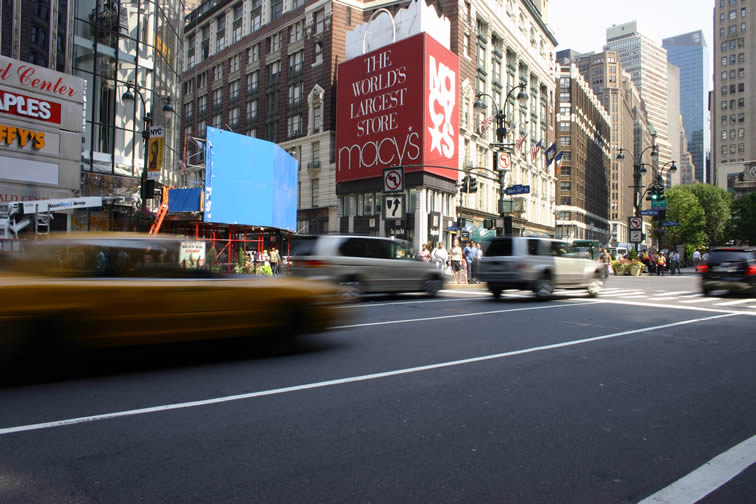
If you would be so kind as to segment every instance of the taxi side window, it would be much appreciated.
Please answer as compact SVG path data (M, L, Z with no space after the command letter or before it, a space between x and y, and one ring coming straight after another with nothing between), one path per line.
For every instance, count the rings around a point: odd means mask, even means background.
M528 255L539 255L539 244L540 240L534 239L529 239L528 242Z
M570 245L565 242L555 242L557 241L549 243L551 244L550 252L552 256L563 256L567 255L570 249Z

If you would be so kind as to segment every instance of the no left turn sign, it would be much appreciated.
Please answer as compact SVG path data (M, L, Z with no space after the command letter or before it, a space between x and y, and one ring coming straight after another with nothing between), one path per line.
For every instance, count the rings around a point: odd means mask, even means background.
M500 152L498 155L498 159L497 170L509 170L511 166L510 157L508 153L504 152Z
M631 217L630 220L630 229L633 230L641 230L642 228L642 218L640 217Z
M384 192L394 192L403 191L403 168L388 168L384 170L383 176L384 180Z

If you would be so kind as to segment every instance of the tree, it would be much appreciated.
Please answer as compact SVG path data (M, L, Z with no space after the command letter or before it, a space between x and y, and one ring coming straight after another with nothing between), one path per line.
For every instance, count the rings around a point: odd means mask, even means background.
M673 248L680 244L692 245L698 248L703 246L706 242L705 226L706 222L704 209L695 195L685 186L676 186L666 191L667 208L664 220L671 220L679 222L679 226L665 228L661 236L661 242L663 247Z
M721 243L727 240L727 223L730 218L732 198L727 191L716 186L708 184L696 184L682 186L683 188L691 191L697 198L704 211L705 224L704 229L709 243Z
M741 242L747 242L751 245L756 244L756 193L751 193L747 195L734 200L732 204L732 215L729 228L731 238Z

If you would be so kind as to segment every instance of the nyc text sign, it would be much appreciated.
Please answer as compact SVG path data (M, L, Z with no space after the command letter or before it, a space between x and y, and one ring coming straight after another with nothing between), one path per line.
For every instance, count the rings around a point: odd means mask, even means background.
M410 168L405 165L439 165L456 168L458 164L458 132L459 114L457 101L459 86L458 60L456 56L424 32L340 64L338 69L337 136L337 166L336 181L341 182L382 176L383 168L404 165L404 172L424 171L455 180L457 171L430 167Z

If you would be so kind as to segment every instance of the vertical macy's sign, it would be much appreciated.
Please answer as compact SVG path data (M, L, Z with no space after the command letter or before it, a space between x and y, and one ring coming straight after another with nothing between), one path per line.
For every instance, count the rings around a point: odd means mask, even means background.
M424 34L419 34L341 64L339 68L337 117L337 182L380 176L383 168L391 165L428 163L427 158L450 160L456 165L455 132L457 86L456 81L457 68L429 52L429 41L433 42L434 52L445 51L456 60L454 55Z

